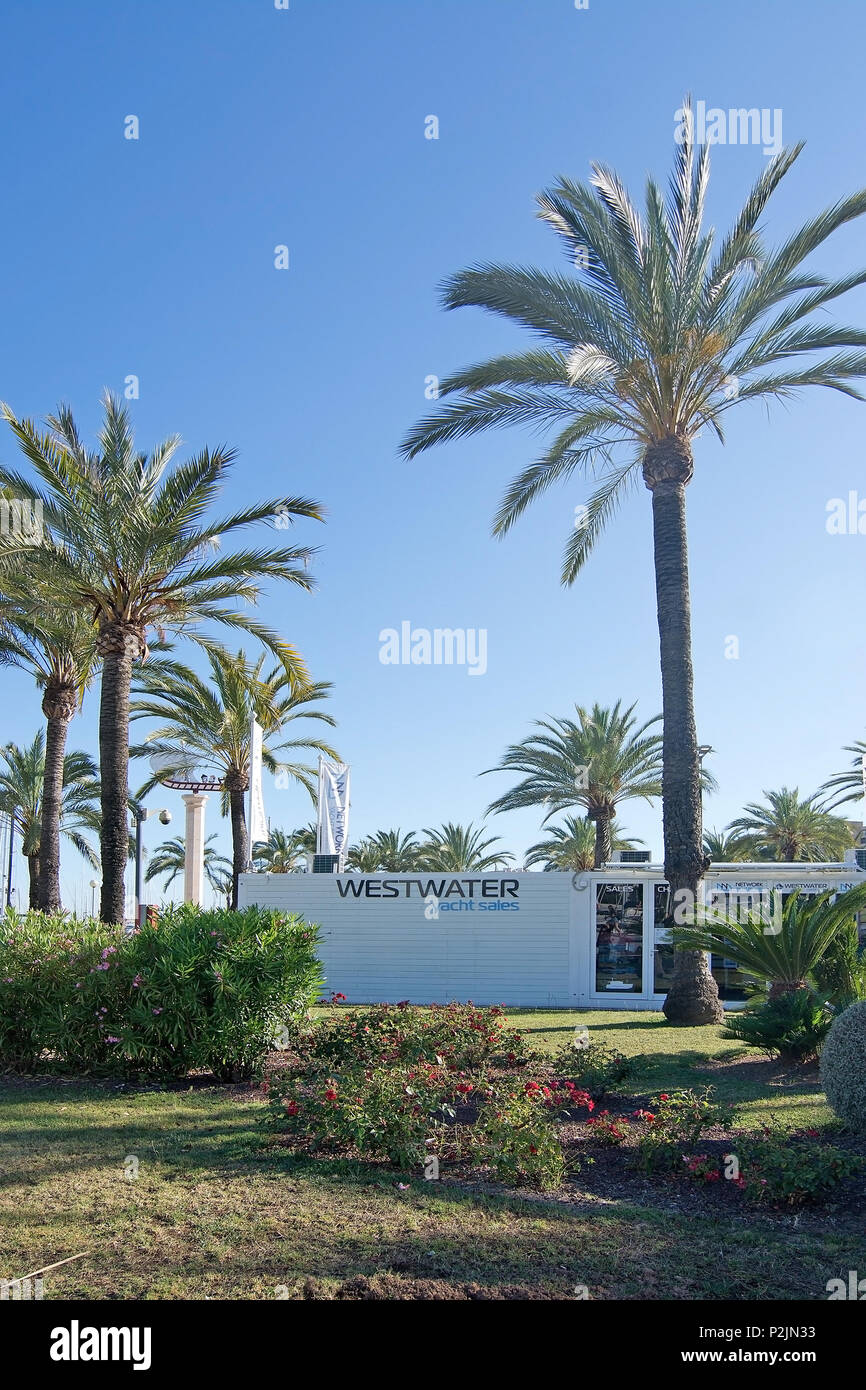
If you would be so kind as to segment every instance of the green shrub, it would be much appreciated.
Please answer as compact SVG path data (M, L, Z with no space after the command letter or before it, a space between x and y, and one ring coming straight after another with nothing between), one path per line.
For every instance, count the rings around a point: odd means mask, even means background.
M455 1101L459 1101L458 1084L464 1087L462 1094L472 1093L472 1083L463 1082L440 1066L422 1062L410 1066L389 1064L372 1069L357 1064L332 1075L310 1068L299 1075L276 1073L268 1083L270 1123L313 1151L338 1154L352 1151L365 1158L386 1159L404 1168L423 1164L431 1137L438 1152L443 1146L434 1142L441 1122L455 1114Z
M829 1103L836 1114L855 1131L866 1132L866 1001L860 1001L850 1006L834 1020L821 1053L820 1064L821 1082Z
M552 1122L555 1109L544 1095L544 1088L529 1089L510 1081L490 1088L473 1137L478 1159L490 1164L500 1181L528 1185L544 1190L552 1190L560 1186L565 1174L565 1159L562 1146ZM572 1160L572 1170L578 1165Z
M775 1121L758 1133L739 1136L736 1147L740 1174L737 1182L750 1200L760 1202L783 1202L789 1205L800 1205L826 1196L863 1169L864 1159L823 1142L816 1133L811 1139L791 1134Z
M802 988L764 1001L760 1004L727 1016L724 1035L789 1060L802 1061L817 1054L831 1026L834 1017L825 1000L808 988Z
M627 1140L629 1121L627 1117L620 1116L611 1118L609 1110L604 1109L597 1115L593 1115L587 1122L592 1132L593 1139L607 1146L617 1146Z
M303 1050L307 1062L332 1067L348 1063L363 1063L374 1066L383 1063L416 1063L421 1061L455 1070L473 1070L497 1059L505 1066L527 1061L531 1054L523 1034L509 1027L501 1007L484 1008L455 1002L447 1005L411 1006L406 1003L391 1005L385 1004L339 1012L316 1022L304 1039Z
M632 1077L636 1069L635 1060L595 1040L584 1043L577 1036L575 1041L564 1045L557 1051L554 1060L557 1071L568 1077L597 1100L619 1089L626 1080Z
M25 1071L43 1067L84 1072L177 1077L197 1068L212 1071L223 1079L253 1075L281 1029L297 1023L321 989L321 972L315 956L316 929L285 914L254 907L238 913L185 906L167 909L156 924L126 935L117 927L31 913L23 917L9 911L0 921L0 1064Z
M853 1003L866 998L866 956L860 951L858 925L853 919L842 924L821 960L813 967L812 976L817 992L827 998L835 1010L841 1011Z
M683 1161L705 1133L713 1128L730 1124L731 1107L713 1101L713 1088L708 1087L699 1093L690 1089L660 1094L653 1110L639 1112L637 1117L645 1122L646 1128L638 1141L636 1161L646 1172L662 1170L681 1171Z
M326 1016L300 1035L289 1067L273 1073L268 1082L270 1126L290 1137L299 1150L387 1160L404 1169L420 1170L432 1156L441 1164L460 1160L492 1169L501 1180L549 1188L561 1183L566 1163L555 1125L581 1107L593 1108L591 1097L569 1080L558 1080L542 1069L539 1080L514 1076L514 1069L532 1056L521 1034L508 1027L501 1010L458 1004L423 1008L384 1005Z

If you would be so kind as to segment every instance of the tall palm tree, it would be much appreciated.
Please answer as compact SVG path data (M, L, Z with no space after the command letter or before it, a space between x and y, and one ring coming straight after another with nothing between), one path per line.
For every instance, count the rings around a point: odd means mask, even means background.
M28 860L29 878L29 908L39 908L39 889L46 737L40 729L31 744L22 748L10 743L0 750L0 810L11 817L15 828L21 836L21 851ZM86 833L96 828L99 791L95 765L87 753L75 751L65 754L62 778L60 816L60 832L94 868L98 867L99 859Z
M503 316L540 339L526 352L512 352L461 370L442 382L436 411L409 431L402 448L410 458L438 443L518 423L553 434L542 453L510 484L494 522L494 534L504 537L528 506L555 482L602 471L565 549L561 580L571 585L627 491L642 481L651 493L663 704L663 794L665 871L672 889L695 904L705 863L702 845L700 763L694 712L685 494L694 470L693 441L710 431L723 441L722 416L745 401L790 398L803 386L824 386L862 399L851 381L866 375L866 333L817 316L831 300L866 281L866 270L832 281L802 266L834 231L866 212L866 190L841 200L800 227L776 248L767 247L759 226L768 202L803 146L786 149L769 161L720 245L703 222L710 161L707 146L696 152L691 101L687 100L668 196L650 178L642 215L613 171L595 164L589 185L563 178L539 197L539 214L561 238L571 269L569 274L492 263L455 274L444 286L445 307L475 306ZM722 1018L718 992L702 953L687 951L676 957L674 979L663 1009L672 1022L702 1024Z
M705 855L709 861L719 863L748 861L757 852L754 843L747 835L733 832L730 826L721 831L710 830L703 833L703 846Z
M163 889L167 892L177 876L184 874L186 861L185 850L185 840L181 835L162 842L150 858L145 875L146 883L156 878L168 875ZM231 869L231 861L217 851L213 843L219 837L214 833L206 837L203 854L205 876L210 887L217 892L221 892L224 878Z
M486 872L508 867L513 858L511 853L499 851L489 852L491 847L502 837L495 836L483 840L484 827L475 829L471 823L465 826L452 823L446 823L438 829L424 829L423 834L428 838L421 848L418 867L438 872Z
M334 727L335 719L315 705L328 697L332 686L325 682L297 685L281 664L263 673L264 656L253 662L240 651L236 656L214 648L208 652L209 678L205 680L190 669L170 659L157 659L142 668L135 678L135 696L130 706L131 720L149 717L161 721L142 743L130 748L131 757L159 757L161 770L149 778L137 794L140 800L157 784L192 767L220 778L222 814L231 816L234 888L232 906L237 907L237 879L250 861L244 799L249 783L250 728L253 711L263 731L263 769L303 785L314 801L316 792L316 769L297 759L297 753L313 751L336 759L338 755L329 743L306 734L293 738L286 736L297 719L312 719Z
M42 504L46 534L41 545L28 546L15 537L4 537L0 549L20 558L31 574L46 573L56 587L57 601L82 608L97 626L97 653L102 663L99 728L102 811L101 844L102 877L101 918L108 922L123 922L127 844L129 702L133 668L147 657L150 634L177 633L207 646L213 644L201 626L216 623L254 634L274 650L298 686L307 680L307 672L299 655L238 605L256 603L264 579L279 579L309 590L313 581L306 567L309 549L258 547L239 552L220 548L238 529L270 521L275 515L321 518L320 504L301 497L256 502L218 520L206 518L231 468L236 452L222 446L171 466L180 441L176 436L158 445L149 456L137 451L128 413L119 400L106 392L98 451L86 449L69 408L61 405L41 432L31 420L18 419L7 405L0 407L38 481L0 466L0 485Z
M3 573L7 595L0 603L0 663L30 671L42 693L42 711L46 720L43 791L41 797L41 822L37 906L52 914L61 911L60 880L60 822L63 799L65 759L69 724L80 707L96 667L96 629L86 613L57 601L57 590L31 576L13 601L7 593L22 577L20 566L15 565L13 574Z
M819 794L825 794L825 809L832 810L843 804L863 798L866 792L866 740L858 740L854 744L846 746L844 751L854 754L850 771L837 774L828 780L819 790Z
M536 722L535 727L541 731L508 748L498 766L483 773L511 770L527 773L526 779L493 802L487 813L547 804L550 808L545 820L564 810L582 805L595 827L594 867L600 868L609 861L612 849L611 829L619 802L638 796L650 801L661 794L661 735L647 732L662 719L657 715L636 729L635 704L622 711L619 701L610 709L595 704L590 711L576 705L577 719L553 719Z
M841 860L854 841L850 828L844 820L829 813L818 804L818 792L801 800L797 788L783 788L778 791L763 791L767 804L751 803L744 808L745 814L731 822L729 830L749 837L758 858L786 862L832 860Z
M541 863L546 871L565 870L584 872L594 868L596 856L597 824L589 817L579 818L566 815L562 826L550 826L544 839L529 847L524 862L526 869ZM642 842L625 838L624 833L615 822L610 822L610 841L612 850L627 850Z
M295 870L305 862L305 853L293 834L279 829L271 829L267 840L254 847L252 857L254 863L267 872L274 873L287 873Z

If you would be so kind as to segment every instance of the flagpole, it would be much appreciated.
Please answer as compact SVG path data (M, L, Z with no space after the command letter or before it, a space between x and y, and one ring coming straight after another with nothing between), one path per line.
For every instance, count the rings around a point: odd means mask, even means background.
M253 762L255 735L256 714L253 707L251 714L249 733L248 775L248 813L247 818L248 846L246 872L252 872L253 868L252 854L253 850L252 832L253 822Z
M324 805L323 784L323 773L324 757L320 752L318 759L317 813L316 842L316 854L322 854L322 843L323 809Z

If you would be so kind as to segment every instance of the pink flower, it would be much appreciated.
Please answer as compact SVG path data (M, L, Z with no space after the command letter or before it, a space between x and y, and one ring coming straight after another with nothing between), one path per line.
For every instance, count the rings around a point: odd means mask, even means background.
M138 973L132 982L132 988L139 988L142 983L142 976Z
M160 1007L156 1008L152 1008L152 1013L155 1015L160 1015L164 1010Z
M110 1044L115 1044L121 1042L120 1038L110 1036L106 1038L106 1042Z

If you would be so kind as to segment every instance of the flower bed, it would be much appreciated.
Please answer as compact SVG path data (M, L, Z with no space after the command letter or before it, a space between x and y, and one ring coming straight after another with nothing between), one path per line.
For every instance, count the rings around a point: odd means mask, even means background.
M773 1125L754 1135L733 1129L731 1108L717 1104L711 1088L678 1090L649 1097L622 1097L612 1086L629 1072L620 1055L582 1047L561 1049L553 1059L535 1052L520 1031L510 1026L502 1010L455 1004L422 1008L405 1004L336 1011L302 1035L287 1067L272 1073L267 1083L269 1125L298 1153L390 1163L410 1176L462 1180L491 1177L511 1185L527 1184L549 1190L591 1167L614 1163L621 1175L619 1196L643 1184L717 1191L731 1201L784 1207L824 1200L864 1168L863 1159L827 1144L817 1133L793 1135ZM580 1075L607 1099L603 1110Z
M294 1065L272 1076L268 1084L271 1126L289 1137L294 1147L314 1153L349 1154L370 1160L386 1159L400 1167L436 1177L447 1164L489 1170L501 1180L556 1188L565 1173L565 1155L556 1131L557 1118L593 1108L592 1097L569 1080L553 1078L519 1031L508 1026L501 1009L455 1004L413 1009L405 1003L336 1014L315 1027L301 1040Z

